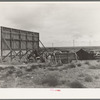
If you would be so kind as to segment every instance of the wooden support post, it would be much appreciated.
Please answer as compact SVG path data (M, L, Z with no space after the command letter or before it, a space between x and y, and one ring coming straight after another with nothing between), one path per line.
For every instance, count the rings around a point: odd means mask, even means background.
M38 34L38 52L40 52L39 47L39 38L40 38Z
M10 56L12 62L12 48L13 50L12 43L12 30L10 30L10 49L11 47Z
M13 59L20 54L21 51L17 52L19 53L15 53L17 54L13 56L12 59Z
M11 55L11 50L7 55L2 58L3 61L10 53Z
M3 60L2 61L3 53L3 49L2 45L3 41L2 36L2 26L1 28L1 63Z
M21 58L27 54L30 50L27 50L25 54L24 55L23 54Z
M69 63L69 57L68 59L69 53L68 51L67 54L67 63Z
M34 49L34 35L32 35L32 52Z
M19 57L21 60L21 41L22 43L21 38L21 33L19 33Z
M39 41L45 49L47 52L47 50L41 41L39 39Z
M28 49L27 44L27 33L26 36L26 53Z

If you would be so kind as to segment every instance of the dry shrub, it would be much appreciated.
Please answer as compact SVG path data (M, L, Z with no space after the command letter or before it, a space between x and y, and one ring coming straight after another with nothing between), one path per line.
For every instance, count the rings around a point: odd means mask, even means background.
M58 70L62 70L60 71L65 70L66 70L70 68L76 68L76 64L72 63L65 65L62 67L60 67L62 68Z
M45 68L45 65L40 64L36 68L40 67L39 68ZM35 69L35 68L34 68Z
M14 66L7 66L9 67L5 67L4 70L15 70Z
M59 62L55 65L58 67L59 66L63 66L63 63Z
M38 69L36 68L43 66L41 65L32 65L30 66L32 70L34 69Z
M14 71L10 70L6 73L9 75L13 74L13 72Z
M48 84L50 86L54 86L58 85L59 81L57 76L55 76L52 74L48 74L43 78L42 83L43 84Z
M99 79L99 76L95 76L95 79Z
M46 72L38 74L36 72L36 78L35 76L33 80L36 84L43 85L47 84L49 86L53 86L53 87L59 84L59 74L55 71L51 72Z
M59 83L59 85L65 85L71 82L70 81L69 79L66 79L66 77L61 77Z
M69 86L71 88L85 88L85 86L81 83L78 81L74 81L70 83Z
M75 68L76 66L76 64L72 63L67 67L71 68Z
M27 67L22 66L18 67L21 69L25 69Z
M64 65L60 67L59 66L59 71L66 70L69 68L69 65Z
M5 68L4 69L6 77L7 76L8 76L14 73L15 69L14 66L9 66Z
M26 67L24 66L20 66L19 68L22 72L25 71L26 71Z
M80 66L83 64L79 63L77 65L78 67L82 67Z
M20 69L16 69L15 74L16 77L21 77L23 74L21 70Z
M100 69L100 66L96 65L97 66L90 66L89 69Z
M77 76L82 77L86 76L82 73Z
M61 85L66 83L67 81L63 79L62 81L61 79L61 83L60 81Z
M37 69L39 67L36 65L30 65L32 66L27 66L26 69L26 71L32 71L33 69Z
M97 64L96 69L100 69L100 66L98 65Z
M13 65L15 65L22 64L21 60L17 59L15 59L11 62L9 62Z
M30 67L29 65L26 69L26 71L30 72L31 71L32 71L31 65Z
M96 69L96 66L89 66L89 69Z
M93 78L92 77L88 75L88 76L85 77L85 82L92 82L93 80Z
M5 69L2 67L0 67L0 71L3 70Z
M54 71L59 69L56 67L48 67L48 70Z
M85 64L90 65L90 62L88 61L86 61Z

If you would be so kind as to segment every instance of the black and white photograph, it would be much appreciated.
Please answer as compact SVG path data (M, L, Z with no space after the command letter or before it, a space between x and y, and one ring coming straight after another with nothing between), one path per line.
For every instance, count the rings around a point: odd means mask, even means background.
M100 2L0 2L0 88L67 88L100 88ZM61 90L56 90L59 91Z

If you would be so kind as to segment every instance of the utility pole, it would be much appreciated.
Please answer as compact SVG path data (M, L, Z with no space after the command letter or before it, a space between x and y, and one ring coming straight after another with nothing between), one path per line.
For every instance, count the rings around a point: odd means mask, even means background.
M52 49L53 47L53 42L52 44Z
M89 39L89 46L91 46L91 41Z
M54 45L52 42L52 50L54 50L54 47L53 49Z
M75 40L73 40L73 45L74 51L75 53Z
M73 40L73 47L75 47L75 40Z

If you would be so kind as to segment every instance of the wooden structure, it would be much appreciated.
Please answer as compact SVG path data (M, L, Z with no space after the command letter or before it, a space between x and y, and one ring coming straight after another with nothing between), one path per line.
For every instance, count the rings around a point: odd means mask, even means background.
M0 30L0 56L3 61L5 58L10 57L12 61L16 56L20 57L18 58L21 59L26 55L34 50L36 50L38 53L39 49L39 33L35 32L28 31L17 29L5 27L3 27L1 25Z
M72 53L68 52L66 53L56 53L55 56L56 61L59 62L60 61L64 64L72 62L72 60L77 60L77 55L76 54L71 52Z

